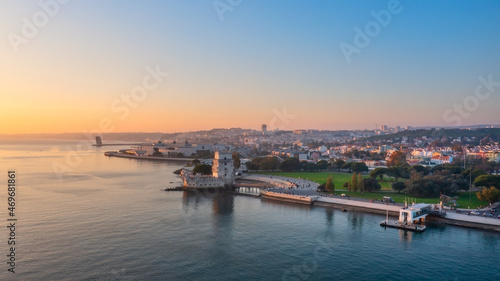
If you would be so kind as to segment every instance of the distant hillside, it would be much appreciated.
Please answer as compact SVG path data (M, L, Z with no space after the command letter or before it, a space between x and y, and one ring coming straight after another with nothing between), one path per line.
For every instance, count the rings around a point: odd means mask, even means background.
M487 137L491 138L495 141L499 141L500 132L500 128L482 128L480 129L474 129L470 130L466 129L431 129L429 130L423 129L404 131L392 134L374 136L362 139L366 141L375 141L392 140L396 138L400 138L405 137L412 139L422 137L441 138L445 137L454 139L460 137L466 137L480 139Z

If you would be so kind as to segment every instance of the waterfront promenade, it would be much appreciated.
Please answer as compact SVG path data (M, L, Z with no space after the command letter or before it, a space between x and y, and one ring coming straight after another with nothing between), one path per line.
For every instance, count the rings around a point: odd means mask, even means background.
M317 192L318 184L309 180L270 175L246 175L240 178L242 179L265 182L275 187L262 189L260 193L263 198L295 203L338 208L381 214L387 213L391 216L398 216L402 205L400 204L390 204L377 200L373 201L368 199L327 195ZM461 226L500 231L500 219L457 213L452 210L446 210L446 217L437 220L449 224Z

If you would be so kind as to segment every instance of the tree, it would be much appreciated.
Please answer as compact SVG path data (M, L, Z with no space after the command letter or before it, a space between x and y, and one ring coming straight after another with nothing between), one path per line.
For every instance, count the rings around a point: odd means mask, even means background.
M238 152L234 151L233 153L232 151L233 165L235 169L239 169L241 165L241 163L240 156Z
M326 180L325 189L328 191L333 193L335 190L335 186L333 180L333 176L331 173Z
M358 188L362 194L363 190L364 192L364 182L361 174L359 173L358 172L357 180L358 186Z
M351 179L351 187L354 192L357 192L358 186L357 178L356 174L353 173Z
M403 164L407 164L406 157L406 156L403 152L399 151L395 151L390 154L389 159L386 164L389 167L397 166Z
M391 184L393 190L397 190L398 192L399 193L406 188L406 186L404 182L394 182L393 184L392 182L392 186Z
M369 192L377 191L381 189L381 187L379 183L376 179L372 178L364 178L363 181L363 185L364 191Z
M460 166L448 164L445 164L444 167L445 169L450 171L451 173L456 174L460 174L462 172L462 168Z
M415 165L411 167L410 172L413 171L414 171L418 173L423 173L423 175L425 175L429 174L429 170L425 167L421 165Z
M452 145L451 148L454 151L458 152L462 152L463 148L461 144L460 143L456 143Z
M300 162L297 158L293 157L287 159L282 162L281 163L279 167L281 171L282 170L288 172L299 170L300 166Z
M407 169L408 167L409 166L400 165L398 166L393 166L389 168L387 168L386 173L388 176L392 176L393 177L398 181L399 178L407 178L411 175L410 174Z
M352 172L357 173L364 172L368 171L368 169L367 165L363 162L354 162L356 163L352 163L351 168Z
M471 173L471 169L466 169L461 173L463 177L467 180L475 181L476 178L482 175L487 175L487 173L485 171L477 169L472 169L472 175Z
M435 198L442 194L451 195L455 194L460 190L467 189L468 184L461 175L456 175L447 170L443 170L432 175L422 176L418 176L419 173L414 172L411 179L406 182L406 187L405 191L412 196L418 197Z
M201 161L197 159L194 159L192 162L193 165L197 165L201 163Z
M369 173L370 177L376 179L374 178L379 177L379 181L382 181L383 177L387 170L386 168L376 168Z
M273 170L278 169L279 165L279 160L275 157L255 157L251 162L247 164L247 168L251 170Z
M193 170L194 174L196 174L200 173L204 175L212 175L212 167L211 165L203 164L197 164Z
M318 168L318 169L322 170L327 169L328 165L328 162L325 160L321 160L316 163L316 164Z
M474 185L478 187L483 186L483 187L492 186L498 188L500 188L500 175L480 175L482 176L478 176L474 181Z
M347 162L343 164L341 168L344 169L348 169L350 172L351 168L352 162Z
M493 187L489 187L491 188L484 188L480 191L476 192L476 195L478 199L482 201L486 201L490 203L490 204L500 200L500 192L497 188Z
M346 162L341 159L338 159L333 162L333 166L339 170L340 172L340 170L345 163Z
M346 182L349 184L347 186L348 190L348 191L352 191L352 185L351 181Z
M412 196L419 197L430 198L434 198L438 197L440 193L439 190L439 186L435 183L431 181L427 180L423 178L419 178L419 179L412 181L408 181L408 187L406 188L406 192Z
M157 157L162 157L164 156L162 152L160 152L158 147L154 147L153 149L154 151L152 155L152 156Z
M304 170L307 171L317 171L318 169L317 165L316 165L313 163L307 162L304 167Z
M492 173L494 169L492 166L485 164L479 164L481 165L476 165L474 168L481 170L487 173L488 174L492 174Z
M252 162L248 162L247 165L246 164L248 170L259 170L260 166L257 164Z
M490 137L486 137L482 139L481 138L480 145L482 146L487 145L492 142Z
M261 167L264 170L275 170L279 168L279 166L280 162L279 162L278 158L273 156L274 157L262 157L265 158L262 162Z

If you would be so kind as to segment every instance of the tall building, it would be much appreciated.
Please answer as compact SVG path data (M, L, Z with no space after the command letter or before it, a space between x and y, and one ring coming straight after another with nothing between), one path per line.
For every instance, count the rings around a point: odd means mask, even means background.
M96 146L102 146L102 140L100 136L96 136Z
M234 172L233 161L231 152L221 152L216 149L215 154L213 161L212 170L212 175L201 175L201 173L193 174L192 170L184 167L181 171L181 177L183 180L183 186L186 188L195 188L199 189L210 188L221 188L227 186L231 186L233 182L234 178Z
M262 128L261 126L262 132L264 134L266 134L267 130L267 125L266 124L262 124Z
M380 128L380 130L385 132L386 130L387 132L387 125L381 125Z

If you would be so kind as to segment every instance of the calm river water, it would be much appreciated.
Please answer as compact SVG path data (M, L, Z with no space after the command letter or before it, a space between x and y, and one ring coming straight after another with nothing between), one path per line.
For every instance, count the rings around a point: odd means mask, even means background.
M0 280L296 280L500 280L500 234L492 232L442 225L430 225L425 233L412 233L379 227L383 216L353 212L343 213L336 209L295 205L221 193L165 192L161 188L177 186L182 181L171 172L180 168L179 164L104 157L103 152L124 147L77 147L80 141L62 140L0 140L0 165L4 191L0 193L0 218L7 226L7 170L14 170L18 179L16 198L16 255L15 274L8 272L9 232L5 226L1 232L0 251L2 258Z

